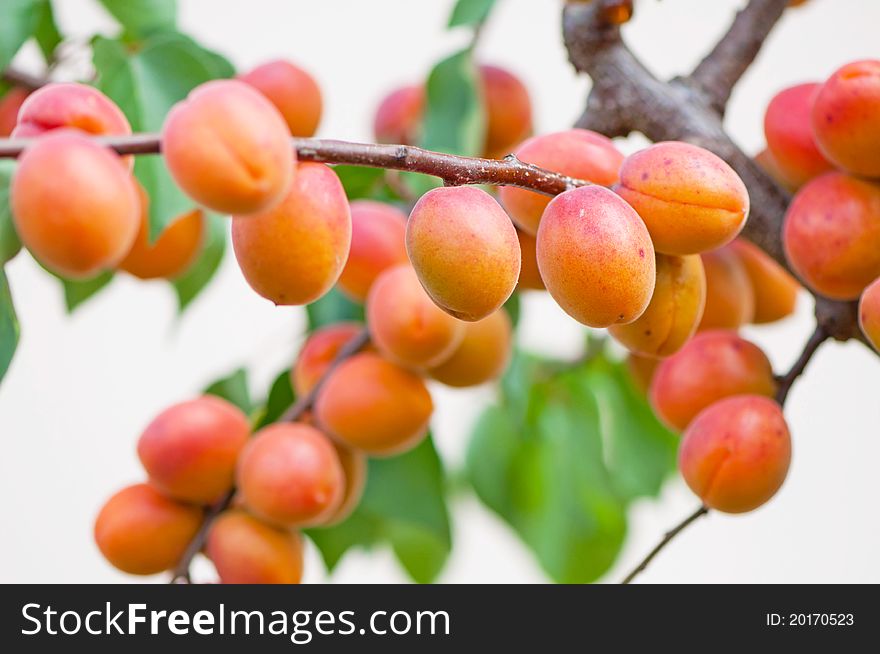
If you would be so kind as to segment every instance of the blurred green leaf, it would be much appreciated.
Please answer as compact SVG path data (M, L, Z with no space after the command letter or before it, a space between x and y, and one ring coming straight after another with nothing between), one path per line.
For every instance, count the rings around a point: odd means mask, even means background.
M503 306L503 308L508 314L514 327L518 324L521 313L521 301L519 292L514 292L508 299Z
M35 32L40 21L41 15L48 0L1 0L0 5L0 70L5 69L9 65L20 48Z
M463 50L439 62L430 72L426 86L427 102L424 133L421 145L427 149L474 157L480 154L484 142L485 119L475 65L470 50Z
M265 403L256 422L256 428L260 428L278 420L284 412L294 404L295 400L295 394L291 384L290 369L285 369L276 377L271 386Z
M129 38L139 38L158 30L167 30L175 28L177 5L176 0L98 0L120 24Z
M12 359L18 343L20 331L11 293L4 270L0 266L0 381L5 376Z
M364 310L363 306L351 300L337 288L334 288L318 300L306 306L308 321L308 330L313 331L326 325L344 321L364 321Z
M21 250L21 244L14 226L9 201L9 189L16 162L12 160L0 160L0 267L15 256Z
M449 20L448 27L465 26L463 25L474 26L485 21L497 0L458 0L455 5Z
M401 199L388 185L386 181L386 173L390 172L383 169L346 165L337 165L333 168L342 183L349 201L361 199L370 199L388 202L393 202Z
M227 242L228 220L223 216L219 216L212 212L205 210L205 240L200 254L196 261L187 269L185 273L171 281L177 295L179 311L184 311L195 298L208 284L220 266L225 252Z
M239 368L229 375L213 382L205 388L204 393L220 397L230 402L238 407L247 414L250 414L253 408L248 385L248 377L247 372L244 368Z
M46 61L51 62L56 48L62 42L62 38L55 20L54 11L50 0L44 0L40 5L38 21L34 32L34 36Z
M113 273L108 271L100 273L94 277L86 280L73 280L64 278L53 273L61 282L64 290L65 302L68 313L74 312L77 308L95 295L109 284L113 278Z

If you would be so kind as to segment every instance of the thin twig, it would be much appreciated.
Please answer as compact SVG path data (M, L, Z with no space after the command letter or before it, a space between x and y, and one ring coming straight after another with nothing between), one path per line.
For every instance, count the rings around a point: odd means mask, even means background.
M692 523L701 517L707 514L709 510L706 506L701 505L698 509L673 528L666 533L663 538L635 568L622 580L621 584L628 584L632 582L635 577L645 570L652 560L680 533Z
M792 367L786 374L778 378L778 387L776 397L777 402L781 405L784 405L794 382L802 375L811 359L818 349L830 336L822 325L818 325L808 340L801 354Z
M48 79L34 75L16 69L8 68L2 72L2 78L5 82L33 91L47 84Z

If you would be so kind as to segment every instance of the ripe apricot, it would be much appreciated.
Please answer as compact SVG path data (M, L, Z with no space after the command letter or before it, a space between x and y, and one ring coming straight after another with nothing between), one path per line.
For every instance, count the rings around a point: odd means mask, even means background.
M603 135L588 130L572 129L564 131L532 137L521 144L515 151L516 156L522 161L561 173L570 177L605 186L618 182L619 173L624 157L615 147L612 141ZM499 191L500 200L516 224L523 230L536 235L541 217L551 198L528 190L511 187L502 187Z
M104 504L97 517L94 527L95 542L106 559L115 567L130 574L146 575L155 574L173 568L179 561L201 525L203 514L201 508L180 503L168 498L147 484L137 484L125 488L115 494Z
M333 361L345 345L361 332L363 326L357 323L345 322L328 325L313 332L303 346L291 371L291 380L293 388L298 396L307 395L324 375Z
M814 99L820 86L818 83L806 83L786 88L775 95L768 105L764 118L764 131L768 150L783 175L794 188L798 188L814 177L833 169L832 164L822 155L817 146L813 134L811 116Z
M424 87L420 85L413 85L396 89L382 100L375 115L373 131L376 141L380 143L387 143L411 145L416 143L419 137L425 102L425 94Z
M794 193L797 189L793 182L786 177L779 165L775 160L772 154L767 148L757 153L753 158L760 168L779 186L790 193Z
M656 255L656 281L653 294L647 308L641 316L629 324L609 326L609 333L631 351L644 356L665 357L677 351L693 336L701 319L706 298L706 277L699 255L690 255L681 257L670 255Z
M786 270L759 248L746 240L739 238L730 245L743 265L751 283L754 299L754 314L751 322L758 324L775 322L790 315L794 312L800 285Z
M315 134L322 114L322 99L319 86L312 76L301 68L285 60L274 60L258 66L247 73L240 76L240 80L254 87L270 100L282 115L292 135L298 137L310 137Z
M786 213L783 232L783 242L787 258L798 277L808 286L818 293L834 299L851 300L858 298L864 288L880 274L880 186L835 171L816 178L803 187L794 198Z
M508 154L511 150L532 132L532 107L528 91L520 79L505 69L491 65L480 65L479 72L486 118L484 152L484 156L491 158L500 158Z
M728 164L708 150L684 142L660 142L627 157L620 170L620 181L614 188L638 213L645 222L657 251L666 254L694 254L717 248L731 241L744 226L749 210L749 197L744 183Z
M415 374L388 361L373 353L365 352L351 357L332 372L319 392L315 408L317 422L345 444L373 456L387 456L400 453L413 447L424 437L433 408L431 397L422 379Z
M366 485L368 468L367 457L361 452L334 440L332 443L335 448L344 472L345 484L343 499L335 512L323 522L321 526L331 526L342 522L351 515L361 500Z
M72 83L52 83L44 86L30 94L20 108L16 125L11 135L16 138L31 138L41 136L50 131L64 127L75 128L92 135L125 135L131 133L131 127L126 117L116 104L98 89L84 84Z
M299 584L302 576L303 556L301 539L298 533L276 528L239 509L223 512L212 524L206 539L205 552L216 568L222 584Z
M662 361L654 374L649 393L651 403L659 418L672 429L682 431L701 410L725 397L741 394L756 394L770 397L776 392L776 384L770 362L760 348L731 331L712 330L698 333L675 354Z
M53 271L70 278L88 278L119 263L130 249L137 235L140 219L140 203L135 185L129 172L119 157L75 130L58 130L31 144L20 157L11 185L11 207L17 232L22 242L39 261Z
M333 170L324 164L302 163L297 166L297 173L281 203L265 212L243 216L234 216L232 222L232 241L235 255L246 280L257 293L279 305L296 305L310 303L322 296L335 284L345 264L351 240L351 220L349 206L343 187Z
M551 295L566 313L585 325L599 327L633 322L646 310L654 290L656 272L654 250L646 227L633 209L610 190L597 186L585 186L565 192L553 199L544 213L537 236L537 257L540 273Z
M220 213L248 214L271 209L284 199L293 176L296 156L290 142L290 131L281 114L269 100L248 84L234 80L216 80L197 86L186 99L176 104L166 117L162 131L162 148L166 163L176 183L197 202Z
M17 122L17 119L20 108L28 96L28 91L20 87L11 87L0 99L0 138L6 137L10 136Z
M865 289L861 296L859 304L859 322L862 332L875 349L880 353L880 277Z
M250 436L250 427L247 417L235 406L219 397L205 396L196 399L176 404L166 409L150 422L138 440L137 452L153 486L174 499L199 504L212 504L232 487L235 467L239 454Z
M524 290L546 290L538 268L536 248L537 246L537 240L534 236L518 228L517 235L520 244L521 256L521 268L518 283L518 288Z
M513 331L510 317L504 309L499 309L482 320L465 324L463 340L447 359L427 372L432 378L448 386L455 387L466 387L478 385L499 377L504 371L510 359Z
M423 288L413 268L407 263L388 269L377 278L370 291L366 304L366 316L372 342L383 356L405 367L420 368L432 367L446 361L461 343L465 333L465 323L455 318L438 307Z
M706 278L706 299L703 317L699 325L699 330L716 329L729 329L734 330L752 321L755 314L755 299L753 286L745 267L735 250L728 246L701 254Z
M338 280L338 287L347 295L358 302L365 300L371 286L380 273L395 265L408 262L405 243L405 236L407 216L403 211L389 204L367 200L355 200L351 205L352 236L348 259Z
M836 71L821 87L816 96L812 112L812 125L818 146L824 155L836 165L853 174L866 177L880 177L880 60L863 60L847 64Z
M460 186L433 189L421 197L412 210L406 231L406 246L409 257L422 284L435 303L447 312L461 320L475 321L485 317L503 305L514 290L520 273L521 255L515 229L506 213L489 194L475 187Z
M631 352L627 355L626 362L626 366L634 385L642 394L647 395L652 380L655 372L661 361L659 358L642 356Z
M791 456L791 443L790 434L780 406L775 401L759 395L740 395L723 399L713 404L697 415L684 434L679 454L679 466L686 483L707 507L727 513L743 513L757 508L769 500L782 486L789 468Z

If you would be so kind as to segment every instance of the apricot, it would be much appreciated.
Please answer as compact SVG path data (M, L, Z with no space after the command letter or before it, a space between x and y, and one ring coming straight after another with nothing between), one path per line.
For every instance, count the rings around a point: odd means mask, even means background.
M833 299L852 300L858 298L864 288L880 274L880 186L839 173L833 172L816 178L803 187L794 198L786 213L783 231L783 243L787 258L793 270L804 283L816 292Z
M263 64L240 76L240 80L254 87L270 100L282 115L292 135L298 137L310 137L314 135L320 122L322 111L322 99L319 86L312 76L304 70L285 60L275 60Z
M324 375L343 347L360 333L364 326L357 323L345 322L328 325L314 331L305 342L291 371L291 380L293 388L298 396L306 395L314 388Z
M670 255L656 255L656 281L653 294L647 308L641 316L629 324L609 326L609 333L631 351L644 356L665 357L677 351L693 336L701 319L706 298L706 277L699 255L690 255L681 257Z
M602 327L633 322L645 311L653 294L656 274L654 249L645 226L633 209L610 190L597 186L585 186L565 192L553 199L544 213L537 236L537 257L540 273L550 294L565 312L587 326Z
M10 136L17 122L17 119L20 108L28 96L28 91L20 87L11 87L0 99L0 138L6 137Z
M317 423L345 444L373 456L387 456L400 453L417 445L425 435L433 408L432 399L423 381L419 376L384 359L377 354L366 352L351 357L333 371L319 391L315 407Z
M383 356L399 365L418 369L438 365L447 359L461 343L465 333L465 323L455 318L438 307L425 291L412 267L407 263L387 270L380 275L373 285L366 302L366 316L372 342Z
M525 141L516 149L515 154L522 161L561 173L573 178L608 186L618 181L619 171L624 158L608 137L588 130L573 129L565 131L536 136ZM541 217L551 198L528 190L511 187L502 187L499 192L501 202L517 226L528 233L536 235Z
M754 312L752 323L759 324L775 322L790 315L794 312L800 285L785 269L759 248L746 240L739 238L730 245L743 265L751 283L754 299Z
M743 513L757 508L768 501L782 486L789 468L791 456L791 443L790 434L780 406L775 401L759 395L741 395L723 399L713 404L697 415L684 434L679 454L679 466L685 480L692 491L700 497L706 507L728 513Z
M361 452L336 441L331 441L336 451L343 469L345 480L344 494L341 502L335 513L323 522L321 526L330 526L341 523L351 515L358 505L362 497L366 485L368 468L367 457Z
M775 160L772 154L768 149L763 149L752 158L764 172L779 186L790 193L796 192L797 188L793 182L786 177L779 165Z
M753 286L745 267L735 250L728 246L701 254L706 278L706 299L703 317L699 325L699 330L716 329L729 329L734 330L752 321L755 314L755 298Z
M247 214L269 210L283 200L292 180L296 155L290 143L291 133L281 114L269 100L248 84L234 80L215 80L196 87L186 99L176 104L167 115L162 130L162 150L171 175L182 190L199 203L218 212L238 214Z
M626 366L633 384L642 394L647 395L652 380L656 370L662 360L652 357L642 356L631 352L627 355L626 362Z
M204 396L196 399L176 404L166 409L150 422L138 440L137 452L153 486L174 499L199 504L212 504L232 488L235 467L239 454L250 436L250 425L244 413L231 403L214 396Z
M761 349L731 331L711 330L698 333L676 353L661 362L654 375L649 391L649 399L658 417L669 427L678 431L685 429L694 417L706 407L725 397L742 394L756 394L770 397L776 392L776 384L770 362Z
M422 284L435 303L448 313L462 320L473 321L482 319L503 305L515 288L520 273L521 255L515 228L501 206L486 192L474 187L460 186L433 189L421 197L412 210L406 229L406 246L409 257Z
M11 185L11 207L17 232L23 243L37 259L52 271L69 278L82 279L91 277L103 270L115 267L129 251L136 237L140 221L140 204L136 187L128 170L117 155L74 130L58 130L31 144L20 157Z
M345 478L339 458L330 440L315 427L299 423L275 423L259 430L242 451L236 471L236 483L244 504L255 516L280 526L305 526L319 524L337 511L343 499Z
M155 574L171 569L176 565L201 526L203 515L201 508L180 503L168 498L147 484L137 484L125 488L113 495L100 510L94 526L94 539L103 556L115 567L130 574L146 575Z
M376 112L373 129L376 142L410 145L415 144L419 138L425 103L425 91L422 85L413 85L396 89L382 100Z
M537 244L536 237L520 229L517 229L517 236L519 240L521 253L521 268L518 283L518 288L524 290L546 290L538 268L536 248Z
M216 568L222 584L297 584L301 581L303 562L302 542L298 533L276 528L238 509L223 512L212 524L206 539L205 552Z
M358 200L351 203L352 234L349 255L338 281L338 286L346 295L359 302L365 300L371 286L380 273L395 265L408 262L405 241L406 222L407 216L403 211L389 204L367 200Z
M859 322L862 332L875 349L880 353L880 277L868 286L862 294L859 303Z
M504 372L510 359L513 333L510 317L504 309L500 309L481 320L465 324L463 340L448 358L436 367L431 368L428 372L432 378L448 386L455 387L466 387L478 385L497 378Z
M695 254L717 248L733 240L745 223L749 210L749 198L745 185L733 169L719 157L705 149L684 142L660 142L627 157L620 170L620 181L613 189L633 207L645 222L657 251L666 254Z
M20 108L16 125L12 132L13 138L31 138L41 136L50 131L60 128L75 128L92 135L126 135L131 133L131 127L126 117L116 104L98 89L84 84L72 83L52 83L38 89L29 95Z
M351 220L349 206L343 187L333 170L323 164L304 163L297 165L297 173L281 203L267 211L246 216L234 216L232 222L232 242L236 258L246 280L257 293L279 305L309 304L325 294L337 281L347 258L351 239Z
M485 130L484 155L489 158L502 158L532 132L532 107L528 91L520 79L505 69L491 65L480 65L479 70L486 120Z
M786 88L775 95L768 105L764 118L764 131L768 150L783 176L794 188L798 188L814 177L833 169L833 165L824 157L817 147L813 133L811 119L813 101L821 84L815 83L806 83Z
M853 174L866 177L880 177L880 60L863 60L847 64L839 69L822 85L817 94L812 108L812 125L818 147L829 160L839 167Z

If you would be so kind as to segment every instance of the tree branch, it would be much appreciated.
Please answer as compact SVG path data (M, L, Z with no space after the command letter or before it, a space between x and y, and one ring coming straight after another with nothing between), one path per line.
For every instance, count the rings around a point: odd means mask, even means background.
M709 509L702 504L697 510L688 516L680 523L666 533L662 539L636 567L622 580L621 584L628 584L632 582L637 575L644 571L654 558L681 532L698 519L708 513Z
M15 69L7 68L2 73L2 80L16 86L24 88L30 91L36 90L49 82L44 78Z
M784 375L778 378L778 387L776 396L776 400L780 405L784 405L791 389L795 381L802 375L813 356L819 348L830 336L821 325L817 325L813 333L808 340L801 354L788 372Z

